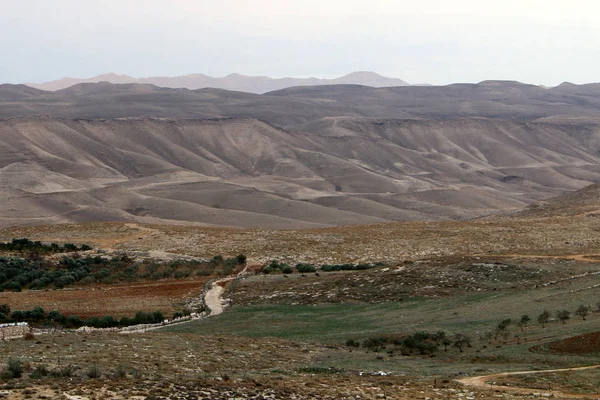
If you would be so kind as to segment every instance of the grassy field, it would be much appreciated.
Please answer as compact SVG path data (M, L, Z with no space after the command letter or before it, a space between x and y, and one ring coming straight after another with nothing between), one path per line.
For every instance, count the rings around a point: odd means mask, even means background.
M276 305L235 306L215 318L167 328L163 331L204 335L218 334L231 336L272 337L332 346L338 348L319 359L317 365L358 370L387 370L399 373L443 376L460 371L476 374L485 371L498 372L502 371L535 369L594 364L595 355L568 355L529 351L533 346L583 333L597 331L600 321L600 313L593 313L585 321L574 316L564 324L555 320L543 327L534 321L545 308L553 314L555 310L566 308L573 310L581 303L592 304L600 297L600 288L571 292L590 284L583 281L556 288L549 287L531 291L518 290L464 295L434 299L415 298L403 301L369 305L362 304ZM472 346L462 353L451 346L446 353L442 348L435 357L401 356L393 346L376 353L360 349L339 352L348 339L361 340L384 335L402 336L421 331L435 332L443 329L450 336L459 333L468 334L472 339ZM509 338L489 341L482 338L484 333L491 331L505 318L513 319ZM523 314L528 314L533 321L522 332L515 324Z
M531 374L500 377L494 380L496 385L503 385L524 387L541 390L550 390L557 387L572 393L596 393L600 392L600 369L592 369L592 370L560 372L544 374Z

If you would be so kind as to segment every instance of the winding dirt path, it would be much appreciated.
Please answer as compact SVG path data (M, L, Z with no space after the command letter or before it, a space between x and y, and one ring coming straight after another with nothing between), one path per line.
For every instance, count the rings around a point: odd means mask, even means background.
M234 278L229 278L224 280L220 280L213 282L211 287L206 293L204 299L205 304L210 310L209 316L215 316L220 314L224 312L224 307L222 299L222 295L224 292L224 288L220 283L225 283L229 281Z
M539 389L509 386L491 385L487 382L493 381L498 378L517 375L538 374L557 372L566 372L586 370L600 368L600 364L596 365L571 368L547 370L521 371L501 373L475 377L470 377L458 379L456 381L466 386L482 389L491 389L515 393L528 395L536 392L551 395L556 398L579 399L600 399L600 394L574 394L551 390L547 391Z

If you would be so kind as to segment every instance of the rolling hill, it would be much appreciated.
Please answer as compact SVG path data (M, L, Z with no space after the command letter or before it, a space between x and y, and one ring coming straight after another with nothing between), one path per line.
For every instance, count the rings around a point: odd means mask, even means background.
M301 130L286 130L253 118L197 119L167 119L137 118L94 120L45 117L20 117L0 120L0 204L3 210L0 226L99 220L182 223L287 229L399 221L465 219L519 208L536 201L581 188L600 179L598 125L570 125L475 118L461 118L449 120L383 119L347 117L325 118L303 125Z
M217 89L202 89L196 90L165 88L147 84L82 83L54 92L41 91L21 85L0 85L0 117L44 115L65 118L120 118L127 117L194 118L247 117L260 119L287 129L301 129L301 125L328 117L347 117L401 119L449 119L463 117L475 117L527 121L545 118L548 122L577 124L598 123L600 106L600 84L579 85L565 84L550 89L509 81L487 81L476 84L458 84L445 86L377 88L357 85L338 85L289 88L261 95Z

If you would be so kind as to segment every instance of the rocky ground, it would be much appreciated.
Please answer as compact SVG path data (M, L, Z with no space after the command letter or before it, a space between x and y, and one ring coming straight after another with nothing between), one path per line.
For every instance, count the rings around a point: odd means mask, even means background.
M114 249L145 252L180 254L209 259L218 254L233 257L241 253L247 255L250 264L261 264L273 259L294 263L393 262L452 256L514 254L545 255L572 255L600 252L600 219L584 216L531 218L506 218L491 220L433 223L420 222L368 225L306 230L267 230L111 223L92 223L29 227L18 227L0 230L0 240L9 240L16 237L26 237L37 240L64 242L89 243L96 249Z
M550 262L538 263L528 260L524 263L512 258L505 259L454 257L415 262L408 262L360 271L322 272L302 274L297 272L287 275L280 274L260 275L236 283L229 288L229 294L235 304L312 304L350 302L377 303L402 300L413 297L429 298L449 296L460 293L477 292L481 293L506 289L529 289L557 279L564 278L578 270L567 260L558 261L556 269L549 266Z

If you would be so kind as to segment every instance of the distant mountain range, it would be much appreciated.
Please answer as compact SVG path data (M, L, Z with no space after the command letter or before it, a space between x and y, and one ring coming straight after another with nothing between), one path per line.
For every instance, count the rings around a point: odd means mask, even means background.
M237 74L231 74L222 78L211 77L203 74L195 74L171 77L157 77L139 78L111 73L101 75L85 79L67 78L45 83L26 83L27 86L48 91L55 91L67 88L80 83L88 83L109 82L115 84L137 83L146 84L152 84L160 87L173 88L185 88L193 90L204 88L215 88L260 94L281 89L298 86L314 86L344 84L354 84L375 87L407 86L408 83L400 79L385 77L373 72L359 71L334 79L306 78L281 78L277 79L264 76L248 76Z
M0 84L0 227L84 221L138 221L154 223L190 223L276 229L316 228L341 225L421 220L438 221L471 218L509 211L600 181L600 84L564 84L550 89L512 81L485 81L478 83L428 87L408 86L376 88L359 84L292 87L259 94L210 88L192 90L136 83L81 83L52 92L21 85ZM531 207L519 215L564 215L571 204L595 216L597 189L572 197Z

